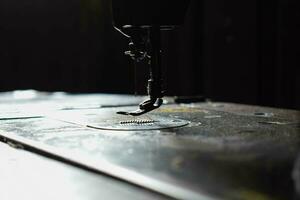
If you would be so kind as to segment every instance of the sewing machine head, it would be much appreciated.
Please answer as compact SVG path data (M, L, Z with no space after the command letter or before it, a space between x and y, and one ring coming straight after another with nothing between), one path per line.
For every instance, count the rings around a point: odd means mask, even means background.
M129 39L129 50L124 53L131 57L134 62L138 62L145 61L149 63L150 69L147 91L150 99L141 103L138 110L130 112L117 112L120 114L138 116L153 110L161 106L163 102L162 78L161 75L161 60L160 31L173 29L175 27L183 24L187 8L190 0L180 0L176 1L170 0L122 0L112 0L114 27L122 34Z
M177 1L171 0L112 0L113 15L115 26L120 27L127 25L142 26L146 26L159 25L160 27L180 25L184 23L185 14L190 0L175 0Z

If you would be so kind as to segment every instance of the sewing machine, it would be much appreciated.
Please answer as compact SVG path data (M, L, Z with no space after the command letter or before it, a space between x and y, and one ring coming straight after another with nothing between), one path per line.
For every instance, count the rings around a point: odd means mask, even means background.
M219 102L202 102L177 104L172 97L168 97L168 103L159 109L154 110L162 105L164 96L161 73L160 32L175 28L183 23L189 0L171 1L112 0L114 27L129 41L129 50L125 52L137 64L144 62L149 63L148 100L142 102L136 111L120 112L121 109L133 110L145 97L131 95L87 94L72 95L64 93L47 93L32 91L20 91L0 94L0 199L6 200L73 199L86 200L111 199L191 199L297 199L300 193L299 120L299 111ZM130 120L131 116L140 116L140 121Z
M117 112L120 114L136 116L144 114L161 106L163 102L162 98L164 94L162 86L161 67L161 31L171 30L180 25L184 22L186 10L187 10L190 0L170 1L161 1L157 0L151 1L144 1L134 0L130 1L114 0L112 2L114 25L115 29L121 33L125 37L129 40L129 50L124 53L131 57L136 64L142 61L149 63L149 77L147 91L148 91L149 99L141 103L138 110L129 112Z

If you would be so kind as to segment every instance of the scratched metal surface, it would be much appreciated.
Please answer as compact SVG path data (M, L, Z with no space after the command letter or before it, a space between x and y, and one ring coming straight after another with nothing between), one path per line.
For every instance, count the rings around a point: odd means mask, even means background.
M120 131L98 130L86 126L112 119L123 120L124 116L118 116L114 113L121 108L53 110L43 114L43 118L20 119L0 120L0 134L6 138L10 138L28 145L35 146L51 153L59 155L92 168L166 194L170 196L188 199L206 199L210 197L226 199L289 199L295 196L294 185L291 174L294 166L294 162L299 150L299 112L295 111L227 104L202 103L204 104L167 105L147 116L149 119L151 115L183 119L191 122L188 126L176 129L148 131ZM133 109L133 107L123 107L122 110Z
M120 107L124 106L137 105L148 97L142 96L125 95L107 94L71 94L60 92L51 93L47 92L41 92L33 90L23 90L25 91L0 92L0 119L7 118L14 118L35 117L42 116L46 113L56 110L64 110L93 109L105 107ZM167 97L163 103L172 103L172 98Z

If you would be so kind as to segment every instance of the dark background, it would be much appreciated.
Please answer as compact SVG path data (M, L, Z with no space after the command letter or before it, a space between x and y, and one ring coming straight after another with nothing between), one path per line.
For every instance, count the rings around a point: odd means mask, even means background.
M292 108L300 108L300 74L299 70L300 26L300 0L246 0L242 1L234 0L229 1L221 0L192 0L186 18L184 26L172 32L164 32L162 37L163 55L163 66L167 95L203 95L214 100ZM0 0L0 7L0 91L6 91L18 89L34 89L46 91L91 92L134 93L134 69L129 58L125 57L123 53L127 48L128 41L113 29L109 0L75 0L71 1L51 0ZM145 93L146 66L142 65L138 67L138 93Z

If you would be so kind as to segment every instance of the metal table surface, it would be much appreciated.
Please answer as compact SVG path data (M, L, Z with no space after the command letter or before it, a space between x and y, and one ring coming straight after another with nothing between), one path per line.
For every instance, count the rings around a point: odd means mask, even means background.
M298 172L297 160L299 149L299 111L224 103L212 103L176 104L169 98L170 103L142 118L150 119L164 117L187 120L189 124L183 127L173 129L129 131L106 130L93 128L99 126L105 122L126 120L126 117L117 116L115 111L135 109L131 106L137 104L144 97L137 97L122 95L38 95L38 98L10 101L4 99L1 104L0 131L2 141L26 150L22 151L28 158L24 168L17 168L7 174L5 169L1 171L7 180L22 178L24 184L28 183L28 194L34 193L35 183L30 187L31 182L28 174L38 172L37 165L40 170L39 174L45 190L53 188L54 194L58 195L66 191L66 196L73 195L80 199L90 199L101 197L104 188L104 195L112 195L110 199L114 198L119 199L150 198L154 199L163 198L194 199L286 199L297 198ZM50 163L58 169L57 178L48 175L57 172L44 163ZM51 187L55 183L67 182L63 186ZM83 195L78 195L78 187L84 190ZM33 155L27 151L38 153L44 157ZM38 160L37 164L30 165L31 160ZM129 196L123 195L124 191L129 191ZM119 194L114 190L121 190ZM13 171L17 171L15 177ZM97 187L89 187L97 184Z
M168 198L140 188L111 178L102 174L98 174L91 172L42 156L20 149L11 148L10 146L0 142L0 200L42 200L51 200L55 199L68 200L80 200L119 199L129 199L136 200L145 199L150 200L155 199L164 200Z

